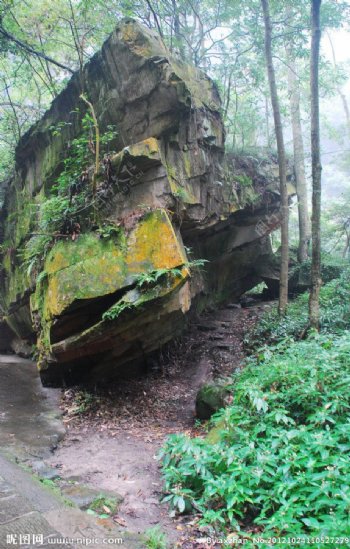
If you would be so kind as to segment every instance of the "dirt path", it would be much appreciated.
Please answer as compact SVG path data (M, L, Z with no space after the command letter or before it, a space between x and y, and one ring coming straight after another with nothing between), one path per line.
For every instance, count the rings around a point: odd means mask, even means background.
M67 435L47 464L57 468L61 477L85 483L95 488L112 490L122 495L124 499L115 518L116 522L130 531L143 533L149 528L159 524L166 533L173 546L191 548L197 547L196 542L190 542L186 530L186 520L169 518L167 507L159 503L162 484L156 455L167 434L180 432L195 433L195 398L199 387L208 380L229 374L239 365L243 357L242 340L267 304L256 304L248 308L241 308L231 304L212 313L206 313L192 323L184 336L165 350L159 362L154 362L153 367L147 375L135 380L128 380L90 393L75 389L65 390L62 402Z

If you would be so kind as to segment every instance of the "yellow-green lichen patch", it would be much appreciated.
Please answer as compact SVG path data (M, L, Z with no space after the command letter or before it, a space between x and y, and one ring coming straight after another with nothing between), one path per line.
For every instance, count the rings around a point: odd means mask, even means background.
M158 139L151 137L135 144L126 147L112 157L111 162L116 174L120 173L125 165L128 165L130 161L135 164L136 167L141 166L143 171L154 165L158 165L162 162Z
M192 164L192 160L191 151L184 151L182 157L183 164L185 175L188 177L186 178L191 178L194 174L193 175Z
M123 247L112 239L106 240L98 238L95 233L81 236L76 242L71 241L61 242L53 248L45 263L45 269L48 274L48 284L45 298L44 317L49 318L59 315L74 301L98 297L112 293L118 289L125 282L123 251Z
M45 263L45 270L49 275L77 264L105 253L116 252L117 250L115 243L112 239L99 239L97 233L88 233L80 236L77 240L73 241L70 239L58 241L49 253Z
M143 290L136 288L130 290L105 313L102 320L79 334L70 337L63 341L53 345L52 349L55 354L68 353L72 350L80 349L83 354L86 346L96 339L108 337L111 330L115 337L120 337L121 342L126 338L137 336L138 322L143 323L142 317L150 310L148 307L158 307L161 302L167 307L176 293L179 295L188 277L188 269L185 267L181 267L181 275L168 280L168 283L158 285L147 290ZM189 304L181 302L180 305L183 310L188 310ZM187 299L189 299L189 292L187 288ZM187 300L185 296L181 300L183 301ZM169 312L173 309L169 306Z
M37 289L35 296L32 300L32 311L39 310L42 325L60 315L75 302L109 295L132 284L140 273L162 268L171 269L185 263L186 258L178 241L168 216L164 210L158 210L148 214L145 218L140 220L134 229L129 235L126 242L122 242L124 235L118 240L110 239L106 240L100 239L93 233L83 235L75 242L68 240L57 243L50 253L45 263L46 279Z
M152 55L156 55L160 53L164 54L165 48L164 50L160 47L160 43L156 42L153 36L148 37L146 34L145 29L141 28L137 22L132 20L124 22L120 27L120 39L126 43L128 47L132 51L137 55L144 57L151 57Z
M170 189L173 195L184 203L189 204L197 204L200 202L200 198L195 196L193 187L190 180L198 174L195 172L194 163L192 163L191 151L186 151L180 156L174 158L172 162L168 160L164 162L169 183Z
M172 178L168 177L169 182L172 194L176 198L182 202L186 204L197 204L200 202L196 198L194 194L191 186L189 182L185 181L183 186L179 184Z
M124 150L127 150L130 156L135 157L145 157L155 159L153 158L160 160L160 153L158 139L151 137L128 147Z
M126 263L130 274L137 274L156 269L176 267L186 262L186 258L180 245L169 218L167 214L164 210L156 210L145 217L137 226L131 235L128 241L128 252L126 258Z

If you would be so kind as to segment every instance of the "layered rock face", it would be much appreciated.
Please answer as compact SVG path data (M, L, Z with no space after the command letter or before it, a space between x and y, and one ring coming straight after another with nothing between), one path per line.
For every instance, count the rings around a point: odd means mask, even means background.
M2 211L2 245L1 306L8 331L5 338L13 347L37 345L39 366L43 382L52 385L82 380L87 374L100 378L129 372L149 355L182 331L189 310L237 297L260 281L259 264L270 252L269 233L279 225L278 169L274 160L230 157L224 154L224 130L220 112L220 99L215 85L205 74L172 58L158 37L133 20L122 20L102 48L84 68L83 75L75 75L44 117L21 139L16 152L17 171L8 185ZM76 109L85 107L80 98L82 82L96 113L101 134L112 124L118 129L114 146L118 152L110 156L98 177L94 208L98 211L95 223L84 224L84 212L80 213L78 234L55 234L39 273L23 269L21 251L37 229L37 212L62 170L62 161L69 153L69 143L81 133L81 116L71 116ZM116 229L105 236L101 232L101 219ZM208 261L201 270L192 263L196 258ZM59 124L60 132L51 131Z

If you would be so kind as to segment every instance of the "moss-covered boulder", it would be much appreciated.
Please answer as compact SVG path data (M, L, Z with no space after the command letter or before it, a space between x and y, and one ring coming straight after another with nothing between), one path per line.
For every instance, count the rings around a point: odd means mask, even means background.
M311 258L299 264L297 257L297 250L292 248L289 255L289 273L288 290L291 297L304 292L311 287ZM269 297L278 297L279 288L280 253L278 250L275 254L271 252L263 258L263 260L256 268L256 274L267 284L267 289L263 292ZM322 261L321 266L321 275L322 283L326 284L332 280L339 277L344 268L344 264L340 262Z
M61 483L60 490L62 495L82 510L90 509L98 514L106 514L104 507L108 507L108 514L112 515L116 514L119 507L123 500L122 496L115 492L93 488L84 484L74 483Z
M196 414L197 418L204 420L210 419L213 414L226 405L226 401L230 394L228 388L223 383L219 384L213 382L208 384L203 385L199 390L196 397Z
M121 229L117 237L102 240L97 233L85 233L76 241L60 241L53 248L46 259L43 274L31 299L31 310L39 331L38 346L40 353L39 365L47 380L56 362L79 365L82 358L93 354L99 356L100 368L109 352L116 360L118 353L125 355L126 347L151 350L159 344L159 332L157 326L160 320L163 324L165 311L170 312L175 300L180 314L187 312L190 301L188 286L182 289L182 305L177 301L179 292L189 275L184 252L179 243L167 213L163 210L155 210L138 219L133 229L127 232ZM141 329L142 322L152 316L159 306L164 309L163 315L159 314L153 318L153 338L148 332ZM165 341L173 336L168 326L169 333L163 337ZM127 334L123 334L128 326Z
M80 177L58 195L68 201L60 217L71 216L60 230L51 230L38 262L23 265L23 253L39 226L38 213L47 202L62 171L62 160L71 154L66 145L81 135L86 105L81 99L81 78L76 74L53 102L51 107L20 141L16 151L16 171L6 185L5 199L0 202L1 223L0 230L1 249L0 304L4 320L17 339L22 338L28 346L36 345L42 379L47 385L77 382L89 374L99 379L133 371L145 358L184 329L187 313L195 302L199 307L236 297L259 282L255 267L269 251L269 232L279 225L278 165L273 157L256 160L250 155L240 159L225 155L220 97L216 85L203 72L172 57L157 34L131 19L121 20L101 49L83 68L84 87L96 114L101 137L112 124L117 131L113 141L114 152L100 162L98 173L83 164L84 188ZM69 213L72 202L83 195L88 198L74 218ZM205 269L191 269L191 259L206 259ZM272 210L276 212L275 227L268 225Z

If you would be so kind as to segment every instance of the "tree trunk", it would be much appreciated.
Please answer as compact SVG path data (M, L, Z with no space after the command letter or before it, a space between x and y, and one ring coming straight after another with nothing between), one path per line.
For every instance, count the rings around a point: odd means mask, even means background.
M181 29L180 16L177 4L176 5L176 0L172 0L172 10L173 26L175 41L175 47L177 48L182 59L186 59L186 55L183 38L181 34Z
M309 304L309 322L311 327L319 330L319 294L321 283L321 243L320 224L321 202L321 175L322 169L320 155L320 134L319 111L319 55L321 35L320 18L320 12L321 0L312 0L311 15L311 26L312 30L311 53L310 82L311 100L311 144L312 166L312 256L311 279L311 286Z
M261 0L264 15L265 37L265 53L272 106L273 110L278 153L281 207L282 220L281 221L281 253L280 276L279 305L278 309L281 316L285 314L288 301L288 267L289 253L288 228L289 208L286 175L286 160L282 126L276 82L275 74L272 57L272 28L269 10L269 0Z
M270 133L269 114L269 105L268 98L266 95L265 100L265 115L266 133L267 149L270 149L271 145L270 137Z
M298 80L296 76L295 63L290 46L286 45L286 49L288 62L288 87L292 126L293 142L294 164L298 205L299 236L298 259L301 262L306 260L308 256L308 246L311 236L311 229L308 208L307 185L305 170L305 160L301 121L300 102L300 89Z

